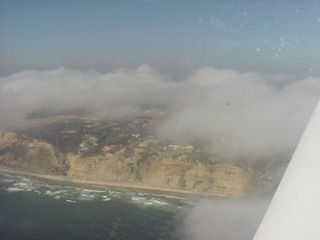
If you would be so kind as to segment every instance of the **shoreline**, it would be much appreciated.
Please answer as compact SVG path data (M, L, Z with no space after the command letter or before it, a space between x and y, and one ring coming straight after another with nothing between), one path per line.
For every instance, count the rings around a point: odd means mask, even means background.
M44 180L63 183L70 183L78 185L89 185L99 187L105 187L113 189L128 190L140 192L144 192L160 194L165 194L171 196L176 196L183 197L187 196L202 197L223 197L213 193L208 193L194 192L186 190L173 189L157 187L129 184L108 182L88 180L83 180L70 177L61 176L45 174L35 173L18 170L1 166L0 167L0 173L10 174L14 175L27 176L37 178Z

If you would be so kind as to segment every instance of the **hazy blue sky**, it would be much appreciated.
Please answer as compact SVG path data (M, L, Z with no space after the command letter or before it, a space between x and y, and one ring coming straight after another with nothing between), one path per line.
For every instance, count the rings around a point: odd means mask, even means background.
M213 66L221 68L230 68L241 71L253 71L271 73L290 73L300 75L320 75L320 0L299 1L234 0L228 1L148 0L108 1L56 0L52 1L20 0L0 0L0 76L27 69L50 69L62 66L80 69L93 69L104 72L117 67L133 67L146 62L164 71L178 72L205 66Z

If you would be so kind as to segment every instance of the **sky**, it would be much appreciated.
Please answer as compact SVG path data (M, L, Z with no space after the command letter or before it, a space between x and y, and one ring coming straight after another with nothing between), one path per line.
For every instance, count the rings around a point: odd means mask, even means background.
M24 70L47 70L62 67L103 72L122 67L136 67L142 64L149 64L156 68L174 75L178 75L202 67L230 68L241 72L252 71L270 74L286 74L299 76L320 75L319 63L320 57L320 2L315 0L301 1L229 0L231 1L150 0L86 1L82 0L56 1L47 1L31 0L27 1L9 0L0 0L0 75L4 76Z

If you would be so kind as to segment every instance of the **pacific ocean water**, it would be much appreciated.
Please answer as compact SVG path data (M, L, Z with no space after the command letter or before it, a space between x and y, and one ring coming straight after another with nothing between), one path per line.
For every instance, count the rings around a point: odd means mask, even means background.
M28 177L0 174L0 239L7 240L23 239L38 240L42 239L55 240L61 239L76 240L96 240L100 239L111 240L134 240L163 239L174 240L179 239L178 227L181 223L184 209L189 208L193 204L187 199L148 193L132 192L102 188L97 188L93 186L80 186L54 183L35 179Z

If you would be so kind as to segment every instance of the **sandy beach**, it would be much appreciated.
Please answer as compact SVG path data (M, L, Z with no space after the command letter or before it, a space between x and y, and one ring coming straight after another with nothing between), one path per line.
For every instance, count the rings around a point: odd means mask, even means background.
M164 194L176 196L191 196L189 195L200 197L219 197L215 194L211 193L202 193L189 191L185 190L173 189L163 188L150 186L133 184L115 183L111 182L95 181L83 179L78 179L70 177L53 175L35 173L22 171L1 166L0 167L0 173L11 174L15 175L28 176L45 180L63 183L68 183L84 185L90 185L110 188L127 190L143 192L159 193Z

